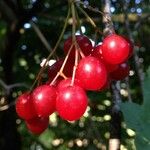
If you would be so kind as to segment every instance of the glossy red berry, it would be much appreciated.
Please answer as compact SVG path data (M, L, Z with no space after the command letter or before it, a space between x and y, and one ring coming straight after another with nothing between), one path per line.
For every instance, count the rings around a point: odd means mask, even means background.
M56 89L54 87L47 85L40 85L42 86L38 86L36 89L35 88L32 94L32 97L34 105L36 112L39 117L46 117L53 113L54 112L56 107L55 106L57 93L56 95Z
M79 119L84 113L87 107L87 103L88 103L87 97L85 92L81 87L74 85L75 86L70 86L62 88L62 90L59 90L59 91L56 102L56 108L60 117L66 120L70 121L74 121Z
M98 45L94 47L91 53L91 55L101 60L102 58L102 46L100 45Z
M103 87L106 82L107 78L107 73L106 69L104 65L101 61L96 58L92 56L88 56L88 57L83 58L79 63L77 67L76 74L76 79L78 79L81 83L83 88L87 90L99 90Z
M129 48L129 54L128 58L130 58L133 54L133 49L134 47L132 43L129 38L125 37L123 38L128 42Z
M118 68L116 69L118 70L114 70L116 71L110 73L110 78L114 80L122 80L129 75L129 67L127 63L124 63L120 64Z
M57 73L60 69L62 65L63 61L63 59L61 59L57 61L52 65L48 68L48 75L50 80L51 80L55 77Z
M33 102L32 100L29 92L27 92L23 94L17 98L16 105L16 111L19 117L26 120L34 118L36 115L37 117L34 107Z
M26 125L29 130L30 131L34 134L41 134L43 131L44 133L44 131L48 126L49 122L49 118L48 117L44 118L41 118L37 117L30 120L26 121L25 120Z
M93 50L91 54L93 56L97 58L102 61L105 66L107 71L110 72L111 72L117 69L118 68L118 64L110 64L106 62L103 58L102 53L102 46L101 45L97 45Z
M110 78L107 78L107 80L103 87L98 91L103 91L109 89L110 89L110 85L111 81Z
M71 85L72 78L67 78L69 79L65 79L60 82L57 87L57 89L58 91L63 89L64 88L65 88ZM74 85L81 87L82 87L82 86L79 80L75 79L74 81Z
M128 59L129 54L130 50L130 46L129 45L125 38L124 38L121 36L114 34L107 36L104 40L102 46L102 54L103 58L107 63L112 64L118 64L122 63Z
M102 61L104 64L106 68L106 69L109 73L114 71L118 68L118 64L110 64L104 61Z
M85 36L81 35L77 35L76 38L76 40L80 48L84 54L86 56L90 55L91 52L93 47L92 48L92 44L90 40ZM72 44L72 37L70 37L65 41L64 46L64 51L66 55L69 50ZM71 51L71 54L70 55L72 59L75 57L75 47L73 47Z

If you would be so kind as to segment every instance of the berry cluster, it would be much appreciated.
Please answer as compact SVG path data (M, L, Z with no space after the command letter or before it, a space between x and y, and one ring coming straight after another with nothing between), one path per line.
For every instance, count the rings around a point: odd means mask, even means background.
M17 113L21 118L25 120L27 127L32 133L39 134L43 132L48 126L49 122L49 115L56 111L62 119L69 121L74 121L79 119L84 113L87 107L88 103L88 98L86 94L86 90L95 91L100 91L107 88L109 85L111 80L122 80L127 76L129 71L129 67L126 62L127 60L132 54L133 47L130 41L123 37L115 34L112 34L104 39L102 45L98 45L93 48L93 47L90 41L86 36L81 35L75 36L77 46L73 45L72 39L71 37L66 40L64 44L64 51L67 55L68 59L64 65L64 58L57 61L53 65L49 67L48 71L48 75L49 79L47 83L39 86L35 88L32 92L27 92L18 97L16 104L16 109ZM67 78L63 79L61 75L56 78L58 73L62 67L63 64L63 75ZM81 55L76 58L76 47ZM75 65L76 59L78 63L79 62L77 66Z

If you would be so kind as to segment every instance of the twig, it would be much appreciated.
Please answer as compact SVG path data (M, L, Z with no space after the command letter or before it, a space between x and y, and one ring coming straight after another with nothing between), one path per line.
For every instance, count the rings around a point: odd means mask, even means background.
M12 22L16 22L17 20L17 18L13 10L8 6L4 0L1 0L0 3L0 11L4 17L4 20L5 18L7 22L11 24Z
M71 6L72 14L73 21L72 28L72 40L75 44L75 58L74 65L73 69L72 76L71 84L69 85L73 86L74 84L75 77L77 64L78 64L79 51L78 50L76 38L75 34L76 28L76 22L77 20L76 15L75 11L76 12L74 3L73 2Z
M139 17L141 18L140 19L139 18L137 22L134 26L134 30L137 30L141 24L142 22L147 21L148 18L150 18L150 14L148 14L144 16ZM129 21L129 18L128 19Z
M59 22L57 23L62 22L60 23L64 22L65 18L64 16L58 16L60 17L56 16L51 16L48 12L48 14L46 13L42 14L44 13L40 14L39 15L39 16L44 17L49 20ZM119 13L115 14L112 14L112 21L120 23L124 23L125 22L125 18L123 13ZM128 13L128 17L129 21L135 23L135 26L137 21L139 22L139 16L135 13ZM148 13L142 13L141 15L140 24L145 21L147 21L147 17L148 19L150 16ZM96 23L100 21L100 19L99 15L97 16L92 16L92 20ZM84 17L80 17L80 21L81 23L86 22L88 22L88 20ZM78 8L78 5L77 6Z
M6 95L7 97L9 95L12 89L18 87L22 87L29 88L29 86L23 83L18 83L7 85L4 81L0 79L0 84L2 88L3 88ZM10 107L15 105L15 101L14 101L10 102L10 103L3 106L0 106L0 111L4 111L10 108Z
M0 111L4 111L9 109L10 107L14 106L16 101L12 101L12 102L3 106L0 106Z
M131 102L132 102L132 100L130 88L129 81L129 77L127 77L125 78L126 88L128 92L128 101Z
M114 27L113 26L113 22L111 21L111 17L110 4L110 0L105 0L104 12L105 16L104 14L105 17L103 17L103 22L105 25L104 31L103 32L105 36L109 35L113 33L115 33Z
M40 39L44 45L45 47L49 52L53 50L52 49L50 45L41 31L37 25L32 21L30 21L30 23L37 35Z
M96 31L103 35L103 32L101 32L93 20L81 7L77 6L77 7L85 16L89 22L93 27Z
M139 61L139 57L137 51L138 50L134 47L133 57L134 61L135 68L137 73L140 85L141 91L144 91L143 90L143 84L144 76L143 69ZM124 0L123 3L124 1L124 5L123 9L124 7L125 19L125 25L127 32L128 35L133 44L135 43L132 33L130 27L130 25L128 17L127 8L128 10L128 5L127 1ZM139 24L138 22L135 26L135 29L138 27L141 20L140 19ZM144 92L142 92L140 92L142 93Z
M121 101L120 91L119 91L120 86L120 82L112 82L111 86L112 98L112 103L111 114L110 131L109 148L109 150L120 150L120 146L121 130L121 116L120 107L119 105ZM104 10L105 16L104 18L103 16L103 21L105 25L104 34L106 36L115 32L114 29L113 24L111 20L110 1L111 0L105 0ZM107 17L108 19L106 19ZM109 19L109 21L107 20Z
M18 87L22 87L29 88L29 86L24 83L18 83L7 85L4 81L0 79L0 84L5 91L6 95L9 95L11 90L14 88Z
M8 87L4 81L0 79L0 84L6 91L7 87Z
M120 146L121 132L121 115L120 108L119 104L121 103L121 96L119 90L120 92L120 84L118 80L116 83L116 81L111 84L111 88L112 92L113 100L111 111L111 115L110 130L109 148L109 150L120 150Z
M98 13L104 17L108 22L111 21L108 17L107 19L107 15L106 17L105 12L100 11L100 10L89 5L87 4L89 3L85 3L77 0L76 2L78 6L78 4L84 5L83 6L91 11L96 12L94 13Z
M24 83L16 83L14 84L8 85L8 88L13 89L11 88L22 87L29 88L29 86Z

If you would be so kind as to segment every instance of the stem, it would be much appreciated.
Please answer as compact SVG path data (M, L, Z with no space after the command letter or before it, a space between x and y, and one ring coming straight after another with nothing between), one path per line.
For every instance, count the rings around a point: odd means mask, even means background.
M75 42L76 42L75 32L76 30L76 22L75 9L74 3L72 1L71 5L72 17L73 21L72 26L72 41Z
M83 33L81 29L81 24L79 16L77 10L75 8L75 12L77 21L77 26L79 29L81 35L83 35Z
M49 52L53 50L52 49L50 45L41 31L37 25L32 21L30 21L30 23L37 35L40 39L45 47Z
M72 78L71 82L71 86L75 85L74 84L75 77L77 65L78 65L78 53L79 55L78 49L75 49L75 63L73 69Z
M120 150L120 146L121 130L121 116L120 107L119 105L121 101L120 89L120 82L112 82L111 86L112 98L112 103L111 114L110 131L109 148L109 150ZM105 17L103 19L104 25L105 23L104 35L107 36L113 33L115 33L112 21L111 20L111 15L110 6L111 8L110 0L105 0L105 4L104 9ZM109 19L106 19L107 18Z
M73 70L71 84L69 85L73 86L74 84L75 77L77 65L78 63L78 57L79 55L78 46L75 35L76 27L76 13L74 4L73 1L71 7L72 5L71 9L72 7L72 16L73 20L72 29L72 37L73 41L75 44L75 58Z
M31 19L30 23L32 27L41 41L45 47L48 51L49 52L53 51L52 50L52 49L49 43L39 28ZM53 54L54 58L57 59L57 55L55 54Z
M84 14L87 19L88 21L89 19L90 24L93 26L96 31L103 35L103 32L101 32L93 20L81 7L77 6L78 9Z
M68 52L62 65L59 71L59 73L58 71L56 75L50 84L51 85L53 85L58 77L59 76L61 76L65 78L67 77L63 74L63 70L67 61L71 51L74 45L74 43L73 43L70 48Z
M108 22L112 22L111 21L108 17L107 19L107 16L105 16L105 13L101 11L96 8L91 7L93 6L86 5L86 8L89 9L89 10L94 12L97 13L101 14ZM79 1L76 3L82 4L84 7L85 4L83 2Z
M34 87L36 83L40 77L41 75L44 71L46 67L46 65L51 56L53 55L58 47L61 40L63 36L67 26L70 15L70 6L68 12L65 22L65 23L62 30L58 40L54 48L47 58L43 66L40 70L33 84L30 89L31 92Z
M84 58L85 56L79 46L78 47L80 48L78 48L81 58Z
M74 45L76 50L76 39L75 35L76 27L76 22L75 11L75 7L73 1L71 1L71 9L73 22L72 27L72 43L71 47L70 47L68 52L62 65L59 71L56 76L55 76L53 80L50 84L51 85L53 85L58 77L59 75L64 76L63 71L64 68L69 56L71 51L73 48ZM72 79L71 86L74 82L74 79Z

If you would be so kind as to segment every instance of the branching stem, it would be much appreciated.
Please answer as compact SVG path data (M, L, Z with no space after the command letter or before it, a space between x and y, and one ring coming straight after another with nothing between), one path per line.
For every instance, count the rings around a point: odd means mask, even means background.
M99 29L93 20L81 7L77 6L77 7L85 16L89 22L93 27L96 31L102 35L103 35L103 32L99 30Z
M71 47L70 47L68 52L61 67L59 71L58 71L56 75L50 84L51 85L53 85L59 76L61 76L65 78L66 80L66 77L63 73L63 71L69 56L72 49L74 45L74 43L72 43Z
M54 48L47 58L43 66L40 70L32 86L31 87L30 91L32 91L32 90L34 87L36 83L39 79L41 75L44 71L46 67L46 65L48 61L55 52L57 49L63 36L67 26L70 15L70 6L68 12L65 22L65 23L62 30L57 42Z

